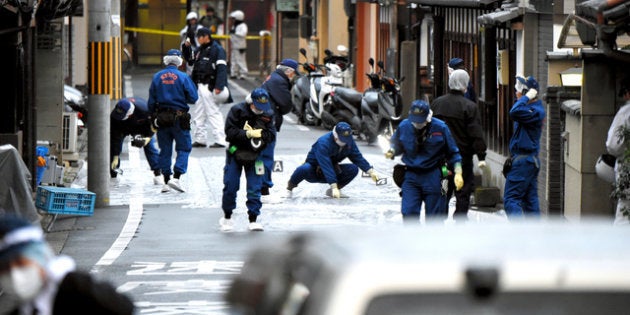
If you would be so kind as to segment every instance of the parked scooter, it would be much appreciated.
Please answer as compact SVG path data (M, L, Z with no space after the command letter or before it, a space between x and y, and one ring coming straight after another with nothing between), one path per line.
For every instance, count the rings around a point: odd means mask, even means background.
M350 63L347 55L341 55L348 50L344 45L338 45L337 50L341 53L336 55L329 49L324 50L325 55L324 59L324 63L327 69L327 76L334 78L336 80L335 84L340 84L345 87L352 87L352 75L353 67Z
M361 125L361 132L367 139L368 144L372 144L376 142L379 135L383 135L389 138L393 134L396 127L401 118L402 110L402 98L400 94L400 84L405 78L398 79L384 75L380 75L375 72L374 63L374 59L370 57L369 62L372 72L366 74L370 81L370 87L364 92L361 113L362 120ZM384 65L382 61L378 61L379 73L384 73Z
M310 105L311 85L315 84L319 85L319 79L325 75L321 69L325 67L323 66L308 62L305 48L300 48L300 52L306 60L302 65L305 72L306 70L306 75L301 75L292 87L291 92L293 107L293 112L298 118L299 122L305 125L319 125L320 123L319 117L312 111Z

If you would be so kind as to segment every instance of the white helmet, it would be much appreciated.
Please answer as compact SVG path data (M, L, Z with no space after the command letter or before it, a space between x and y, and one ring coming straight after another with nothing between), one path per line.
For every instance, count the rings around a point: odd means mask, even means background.
M244 19L244 15L243 11L240 10L236 10L230 13L230 17L231 17L238 21L243 21Z
M616 160L614 156L607 154L602 154L598 159L595 166L597 176L601 179L607 182L611 183L615 183L615 173L614 169Z
M193 19L198 19L198 16L196 12L189 12L186 17L186 19L187 21Z

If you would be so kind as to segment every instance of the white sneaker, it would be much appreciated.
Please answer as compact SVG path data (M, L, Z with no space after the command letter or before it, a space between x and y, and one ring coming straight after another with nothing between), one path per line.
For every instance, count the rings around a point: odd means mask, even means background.
M264 231L263 227L260 223L256 222L250 222L248 227L250 231Z
M290 190L287 189L285 193L285 198L292 198L293 196L293 192L294 191Z
M171 189L169 185L165 184L162 187L161 192L164 193L170 192Z
M163 176L159 175L153 178L153 181L154 185L164 185L164 181Z
M260 199L262 204L277 204L281 202L281 200L274 195L262 195Z
M179 179L175 178L169 180L168 185L169 186L174 189L180 192L185 192L185 191L181 185L179 181Z
M230 219L221 218L219 222L220 226L220 230L223 232L229 232L233 230L234 224L233 226L233 221Z
M117 187L119 185L120 181L121 180L117 177L113 177L111 178L110 179L110 183L115 187Z

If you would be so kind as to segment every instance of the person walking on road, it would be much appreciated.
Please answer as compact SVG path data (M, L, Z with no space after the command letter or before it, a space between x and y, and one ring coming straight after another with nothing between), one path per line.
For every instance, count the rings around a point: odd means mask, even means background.
M272 108L274 112L275 128L278 133L283 122L283 115L287 114L291 111L293 106L291 98L291 93L292 79L296 76L298 65L297 61L290 59L284 59L270 75L261 87L265 89L269 94ZM277 201L270 196L270 188L274 186L271 176L273 169L274 160L275 140L267 145L261 153L265 170L261 192L262 196L261 199L263 203L273 203Z
M198 21L198 16L196 12L189 12L186 17L186 24L180 32L181 44L180 44L182 51L185 44L186 45L191 48L194 54L197 50L200 44L196 39L196 35L197 31L203 27ZM192 72L193 64L194 61L184 56L184 58L186 61L186 72L189 76Z
M222 19L216 15L215 10L212 6L206 6L206 14L198 21L202 26L208 28L212 34L223 34L223 23L224 23Z
M225 51L218 41L214 40L208 28L202 28L197 33L197 39L201 45L194 57L191 57L194 63L192 78L197 86L199 98L192 110L192 115L195 128L193 138L193 147L207 147L207 142L208 124L211 128L215 143L209 146L212 148L224 148L227 144L224 129L224 118L219 109L219 105L225 103L229 96L229 91L227 85L227 64ZM192 51L185 45L184 54L189 55Z
M125 139L128 135L134 137L131 141L132 146L143 148L148 163L154 175L154 185L164 185L164 181L162 175L159 163L159 153L154 136L155 132L152 127L151 114L145 99L137 97L124 98L117 102L110 115L110 162L111 164L110 175L112 179L116 179L119 172L120 162L119 156Z
M24 219L10 215L0 216L0 282L2 306L0 308L8 314L39 314L43 315L80 314L110 314L129 315L134 314L134 305L131 299L127 296L117 292L114 286L106 282L98 281L87 272L77 271L75 261L67 256L56 256L48 243L40 226L34 226Z
M460 58L452 58L448 64L448 69L449 77L456 70L461 70L466 71L465 66L464 60ZM466 84L466 91L464 94L465 97L471 101L476 104L477 102L477 96L473 85L469 75L469 80Z
M514 132L510 140L509 146L511 165L511 169L505 171L506 180L504 190L504 206L509 219L520 218L524 216L535 217L540 217L539 202L537 192L537 179L540 168L540 161L538 156L545 112L542 101L537 98L539 86L537 81L531 76L527 77L517 76L515 87L517 100L512 107L509 113L510 117L514 122Z
M398 155L402 155L402 161L405 165L404 179L401 186L402 196L401 212L405 223L419 222L422 204L424 202L426 218L432 220L443 220L447 218L448 213L445 208L447 188L441 183L446 180L448 166L455 170L454 180L456 189L460 190L464 185L464 180L462 176L461 156L454 138L445 122L437 118L432 118L432 112L427 102L420 100L414 100L411 105L407 119L403 120L391 138L391 147L385 154L386 158L392 159Z
M619 95L625 102L623 106L617 112L609 129L606 144L607 151L616 158L615 173L616 190L622 190L628 180L627 177L628 167L629 169L627 152L629 143L624 134L630 131L630 77L625 77L620 84ZM630 224L630 202L626 191L622 191L617 201L614 225L626 225Z
M262 179L265 171L260 153L267 145L275 140L276 133L273 118L273 112L269 95L265 89L256 88L247 97L245 101L235 105L231 108L226 121L226 133L230 146L226 153L226 163L224 168L222 206L224 215L219 222L221 231L227 232L232 231L234 226L232 218L233 211L236 207L236 195L240 187L240 179L242 171L244 170L247 183L247 202L246 202L250 231L263 231L263 226L257 221L262 205L260 198L260 192L262 185Z
M248 72L246 56L247 46L246 38L248 31L247 25L244 21L244 13L240 10L236 10L230 13L231 23L230 34L231 54L230 52L231 72L231 78L244 79Z
M445 208L448 214L448 204L454 192L456 199L456 208L453 217L458 221L466 221L470 202L470 196L474 189L473 155L478 155L478 167L482 168L486 167L485 159L487 146L483 137L483 131L481 125L481 121L477 105L464 96L469 80L469 74L464 70L454 70L449 77L449 93L434 100L431 107L435 117L444 121L447 125L458 146L462 160L462 174L465 185L459 190L455 191L454 176L450 174Z
M341 189L349 184L357 175L359 169L369 174L373 181L378 182L379 177L373 168L360 152L352 136L352 130L349 124L345 122L339 122L331 131L323 135L313 144L311 149L308 153L305 163L298 167L292 174L288 183L287 190L288 197L292 197L292 191L296 187L304 180L311 183L322 183L327 184L331 187L326 191L326 196L334 198L347 198L347 195L341 193ZM346 158L350 159L351 163L340 163Z
M155 115L154 126L157 130L157 137L160 149L159 162L165 184L162 188L162 192L167 192L172 188L180 192L185 192L179 178L187 172L188 160L192 147L191 145L189 103L195 103L198 98L197 91L193 82L187 74L177 69L183 62L180 50L170 49L162 61L167 67L154 75L150 86L148 103L149 111ZM172 165L173 142L175 142L176 160L172 170Z

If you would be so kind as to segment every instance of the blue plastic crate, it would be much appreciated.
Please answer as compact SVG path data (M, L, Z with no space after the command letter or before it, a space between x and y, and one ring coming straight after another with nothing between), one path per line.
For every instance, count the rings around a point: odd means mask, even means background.
M39 209L51 214L61 214L74 215L89 216L93 215L95 203L96 194L92 192L80 189L72 188L49 186L39 186L37 190L35 206Z

